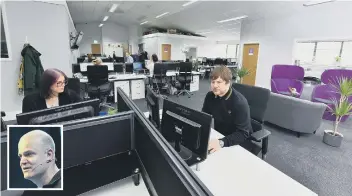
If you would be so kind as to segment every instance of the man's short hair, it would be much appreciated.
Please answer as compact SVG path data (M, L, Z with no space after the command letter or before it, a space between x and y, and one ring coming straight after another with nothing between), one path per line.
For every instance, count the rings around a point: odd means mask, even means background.
M215 67L213 71L212 71L210 76L211 80L215 80L219 78L219 77L227 83L229 83L232 79L232 73L230 69L228 67L224 66L217 66L219 67Z

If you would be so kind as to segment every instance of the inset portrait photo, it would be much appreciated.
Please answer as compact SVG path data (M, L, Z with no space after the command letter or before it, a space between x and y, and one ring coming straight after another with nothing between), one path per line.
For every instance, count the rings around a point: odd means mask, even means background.
M63 125L8 125L7 140L7 189L12 190L63 190L63 171L62 167L63 163Z

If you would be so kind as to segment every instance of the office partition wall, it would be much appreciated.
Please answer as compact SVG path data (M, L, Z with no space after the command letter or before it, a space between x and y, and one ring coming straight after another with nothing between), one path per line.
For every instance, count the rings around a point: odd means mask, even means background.
M147 177L150 179L143 179L147 185L149 180L152 184L155 189L151 189L159 195L171 196L190 195L212 195L210 191L206 187L195 175L184 161L179 156L153 125L148 121L144 115L134 103L133 101L126 96L126 94L119 88L116 90L120 97L122 103L121 104L127 106L134 111L134 129L136 149L140 159L148 175L142 175ZM151 190L149 194L154 195Z

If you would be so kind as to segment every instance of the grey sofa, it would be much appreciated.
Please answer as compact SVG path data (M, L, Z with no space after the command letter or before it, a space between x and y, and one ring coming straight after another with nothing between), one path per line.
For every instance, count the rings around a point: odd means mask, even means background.
M314 133L319 128L322 121L322 117L327 105L321 103L317 103L306 100L301 99L279 94L271 93L267 107L264 119L265 121L279 126L286 129L296 132L298 138L300 135L300 133Z

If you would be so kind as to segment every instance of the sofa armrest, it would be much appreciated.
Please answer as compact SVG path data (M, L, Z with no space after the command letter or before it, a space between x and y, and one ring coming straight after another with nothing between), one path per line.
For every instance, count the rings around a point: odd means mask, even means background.
M271 133L271 132L265 129L264 129L257 131L251 134L250 139L255 141L258 142L262 141L263 139L268 137Z

